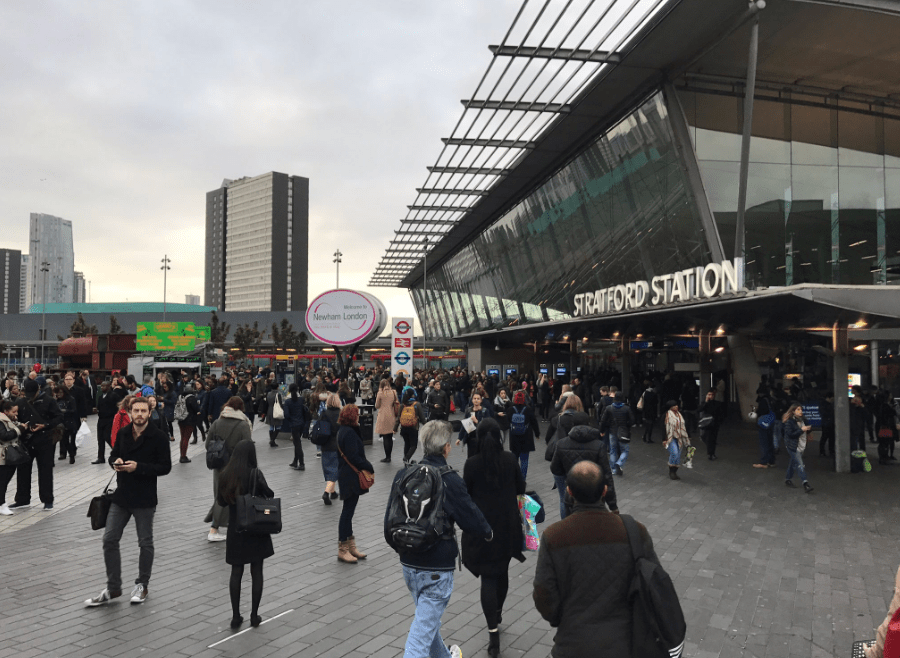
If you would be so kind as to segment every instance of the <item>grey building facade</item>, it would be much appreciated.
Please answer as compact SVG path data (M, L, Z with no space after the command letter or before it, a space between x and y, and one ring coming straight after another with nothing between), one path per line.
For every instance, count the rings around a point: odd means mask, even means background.
M30 294L30 304L51 303L72 303L75 299L75 278L73 236L72 221L42 213L31 213L29 237L30 243L30 279L32 287ZM46 267L47 271L41 271Z
M258 176L224 181L221 187L207 194L205 279L204 303L224 311L304 311L307 303L308 259L308 179L276 172L272 172Z

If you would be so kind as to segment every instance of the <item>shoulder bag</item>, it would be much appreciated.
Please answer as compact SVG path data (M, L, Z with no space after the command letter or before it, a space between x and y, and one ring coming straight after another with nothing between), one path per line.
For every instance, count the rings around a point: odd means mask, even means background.
M276 393L272 410L271 417L274 420L284 420L284 415L280 393Z
M92 498L90 502L87 517L91 519L91 524L92 530L98 530L105 527L108 514L110 508L112 495L114 491L110 489L111 481L117 476L115 472L100 494L100 495Z
M251 476L251 485L250 492L237 496L235 503L236 507L236 532L254 535L276 534L282 531L281 498L269 498L257 495L256 490L258 475L258 469L253 469Z
M392 403L392 411L395 417L399 418L400 413L401 409L400 407L400 403L397 396L396 391L394 391L394 399Z
M367 491L374 483L374 474L367 471L358 469L355 465L353 465L342 451L338 441L338 450L341 456L352 470L357 474L361 491Z
M31 458L23 445L17 441L6 445L4 449L4 458L6 466L16 466L25 464L29 462Z

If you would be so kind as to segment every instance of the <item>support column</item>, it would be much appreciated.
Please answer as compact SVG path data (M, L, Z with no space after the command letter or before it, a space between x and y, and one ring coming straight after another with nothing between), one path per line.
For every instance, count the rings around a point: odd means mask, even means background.
M879 342L875 340L870 341L871 385L874 386L878 386L880 382L879 371Z
M623 336L620 341L620 351L622 356L621 360L622 366L622 378L620 390L623 392L627 400L630 390L631 364L631 359L630 340L628 336Z
M849 344L847 327L835 322L833 329L833 388L835 395L834 409L835 419L835 439L836 473L850 473L850 438L849 401L847 393L849 362Z
M700 381L699 401L704 400L706 394L710 387L710 340L709 331L705 330L701 330L699 334L699 359Z
M756 402L756 391L760 381L760 370L749 337L742 334L731 334L727 336L734 385L739 398L735 401L739 409L741 419L745 422L754 422L749 420L749 412Z

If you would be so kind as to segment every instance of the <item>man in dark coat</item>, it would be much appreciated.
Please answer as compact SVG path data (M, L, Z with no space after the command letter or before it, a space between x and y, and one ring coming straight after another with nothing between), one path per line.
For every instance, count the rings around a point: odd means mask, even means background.
M585 460L574 465L567 475L567 492L574 500L574 511L567 518L549 526L542 535L534 581L533 598L537 610L551 626L558 629L551 652L552 658L618 658L631 655L631 607L628 596L634 567L632 554L624 524L620 517L604 510L603 496L607 493L603 475L604 465ZM646 558L659 564L646 528L638 523Z
M105 605L122 594L120 540L129 519L134 516L140 550L139 563L139 574L131 594L131 604L139 604L146 601L154 556L153 533L153 519L158 501L157 478L168 474L171 469L169 441L165 433L149 423L150 412L148 399L142 397L132 400L131 411L132 422L119 430L108 461L117 473L117 486L112 498L103 538L103 550L107 576L107 586L98 596L84 601L87 608Z
M218 380L216 388L208 394L207 410L208 420L211 423L218 418L224 405L232 395L232 393L228 385L229 381L227 377L221 376Z
M428 396L426 404L429 410L431 420L446 420L449 414L450 402L448 392L442 389L442 384L441 380L436 380L432 391Z
M708 459L712 461L716 459L716 450L718 433L725 416L725 404L715 399L716 392L711 388L707 393L706 397L699 407L698 412L701 422L704 417L711 417L712 421L705 427L701 429L701 438L707 446Z
M590 427L587 421L576 425L569 430L566 436L557 442L550 468L556 482L560 497L560 518L564 519L570 513L572 502L566 495L565 477L573 465L584 460L592 461L603 467L604 485L608 490L603 500L612 512L618 513L617 501L614 482L609 469L604 466L609 463L608 451L598 429Z
M28 425L32 433L27 443L29 459L27 463L18 465L16 470L17 488L14 504L9 505L9 509L28 508L31 504L32 464L36 462L38 471L39 496L44 505L43 509L47 511L52 510L54 501L53 480L54 453L53 434L54 428L63 424L64 418L51 392L41 390L36 378L24 380L23 387L24 397L20 398L16 403L19 408L18 421Z
M624 392L616 391L613 404L607 406L601 417L600 424L601 433L607 435L610 447L610 464L615 475L623 475L623 469L630 450L631 429L635 422L632 410L625 402Z

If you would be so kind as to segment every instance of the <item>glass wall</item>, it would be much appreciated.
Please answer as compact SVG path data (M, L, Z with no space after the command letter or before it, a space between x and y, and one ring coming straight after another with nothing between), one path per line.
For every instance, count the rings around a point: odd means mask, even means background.
M793 285L802 283L879 284L900 282L900 120L873 114L870 107L845 102L824 106L821 99L793 95L780 101L756 100L754 107L746 218L746 277L748 287ZM687 117L706 189L728 258L733 254L737 201L743 98L697 92L678 92Z
M661 93L645 101L551 178L442 265L428 272L427 284L412 289L413 299L429 337L448 337L495 328L571 317L574 294L639 280L707 264L711 258L699 216L675 148L667 110Z

